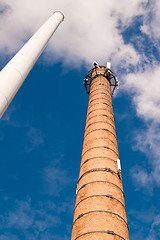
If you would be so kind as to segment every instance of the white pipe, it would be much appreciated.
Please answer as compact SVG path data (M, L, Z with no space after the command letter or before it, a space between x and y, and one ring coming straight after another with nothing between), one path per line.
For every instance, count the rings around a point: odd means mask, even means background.
M9 105L18 90L22 84L37 60L43 51L47 44L49 40L57 28L64 19L64 16L62 12L56 11L41 27L31 38L21 49L11 60L2 70L0 73L0 119Z

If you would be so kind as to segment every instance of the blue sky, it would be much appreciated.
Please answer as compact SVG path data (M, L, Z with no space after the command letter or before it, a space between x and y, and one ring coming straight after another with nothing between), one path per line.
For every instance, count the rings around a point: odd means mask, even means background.
M103 0L96 2L92 0L85 1L61 0L38 0L27 1L17 0L0 0L0 30L1 34L0 45L0 64L1 70L11 58L54 11L58 9L63 11L65 15L65 20L58 29L44 52L37 62L1 120L0 131L0 240L66 240L70 239L74 207L76 186L78 178L86 115L88 98L83 85L83 80L88 70L92 69L92 64L94 60L101 64L111 61L113 69L120 81L120 90L114 94L113 99L119 150L120 155L128 221L130 232L130 239L156 240L160 239L160 159L160 107L160 62L160 4L158 0L129 0L114 1Z

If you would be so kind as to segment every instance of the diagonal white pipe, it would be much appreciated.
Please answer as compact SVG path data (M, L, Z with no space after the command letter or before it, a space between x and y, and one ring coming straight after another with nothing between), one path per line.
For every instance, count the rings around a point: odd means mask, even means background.
M0 119L9 105L18 90L22 84L37 60L43 51L47 44L49 40L57 28L64 19L64 16L62 12L56 11L41 27L30 39L20 50L2 70L0 73Z

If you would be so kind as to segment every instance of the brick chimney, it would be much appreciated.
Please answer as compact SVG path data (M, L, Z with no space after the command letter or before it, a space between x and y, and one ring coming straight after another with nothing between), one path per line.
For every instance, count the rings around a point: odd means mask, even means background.
M119 156L117 142L112 100L111 95L118 83L112 71L105 66L94 63L94 67L87 75L84 82L86 89L89 94L88 110L87 113L81 162L79 177L76 193L76 199L73 223L71 240L129 240L128 229L125 206L124 196L121 173Z

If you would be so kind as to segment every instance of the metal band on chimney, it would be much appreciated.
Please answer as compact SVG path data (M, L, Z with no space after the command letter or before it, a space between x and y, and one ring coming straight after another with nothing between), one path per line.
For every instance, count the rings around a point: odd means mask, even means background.
M107 181L101 181L103 180L99 181L95 181L89 182L85 184L83 184L77 191L77 195L78 193L78 192L86 186L90 184L97 183L108 183L113 185L119 189L122 193L123 194L124 194L123 190L117 185L111 182Z
M116 232L111 231L107 230L109 231L94 231L85 233L80 235L73 240L76 240L81 237L89 234L100 233L104 233L114 235L119 237L123 240L127 240L125 239L121 236L120 235L115 233Z
M89 161L102 158L104 159L114 161L112 162L117 163L117 161L108 157L102 156L98 156L90 158L89 158L84 161L81 165L80 168Z
M73 223L73 226L77 220L86 215L92 213L99 213L97 212L102 213L106 213L109 214L107 213L115 215L122 219L127 226L127 228L129 228L127 223L125 219L123 217L116 213L111 211L101 210L94 210L96 211L91 211L83 213L78 216Z
M113 199L120 203L125 209L125 206L120 200L116 198L111 195L93 195L89 196L85 198L84 198L78 202L76 206L75 207L76 209L78 205L82 202L89 198L98 197L105 197Z

